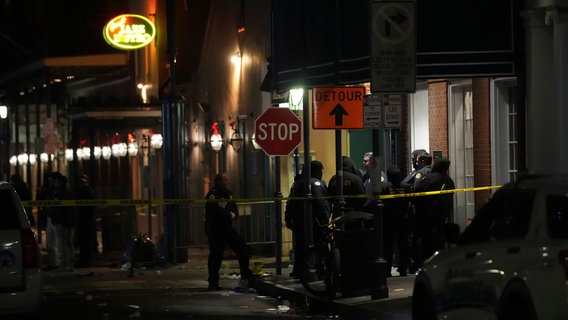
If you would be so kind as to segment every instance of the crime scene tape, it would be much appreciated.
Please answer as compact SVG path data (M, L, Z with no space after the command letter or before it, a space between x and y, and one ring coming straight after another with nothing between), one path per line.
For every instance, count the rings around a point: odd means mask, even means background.
M225 199L131 199L97 199L91 200L69 199L67 200L40 200L22 201L25 207L73 206L120 206L143 205L157 206L162 205L174 205L203 204L209 202L228 201ZM467 192L497 189L502 186L498 185L492 186L465 188L460 188L449 190L434 191L413 193L407 193L387 195L377 195L376 198L380 200L386 199L414 197L463 192ZM278 201L286 201L292 199L300 200L313 199L319 199L321 198L309 197L268 197L266 198L247 198L228 200L240 203L252 204L257 203L264 203ZM364 193L359 195L344 195L343 198L368 198L369 196ZM320 199L333 199L337 196L325 196Z

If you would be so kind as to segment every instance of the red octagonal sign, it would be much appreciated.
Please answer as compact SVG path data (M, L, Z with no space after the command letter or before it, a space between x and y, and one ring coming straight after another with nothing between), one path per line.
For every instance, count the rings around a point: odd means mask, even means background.
M273 107L268 109L259 117L255 120L255 140L266 153L271 156L280 155L288 155L298 146L301 141L302 135L302 129L301 120L288 108L281 108Z

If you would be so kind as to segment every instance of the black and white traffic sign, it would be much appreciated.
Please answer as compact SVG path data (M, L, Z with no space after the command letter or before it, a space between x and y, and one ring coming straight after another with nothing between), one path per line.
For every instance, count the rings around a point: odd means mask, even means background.
M371 91L379 93L406 93L415 92L416 88L416 34L415 30L416 20L416 5L414 1L372 1L371 5L371 63Z
M402 128L402 112L403 96L399 94L373 94L364 96L363 104L364 116L364 129Z

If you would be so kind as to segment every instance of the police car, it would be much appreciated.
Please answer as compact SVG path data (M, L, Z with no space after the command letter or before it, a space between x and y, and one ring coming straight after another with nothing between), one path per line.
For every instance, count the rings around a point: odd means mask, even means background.
M529 175L514 182L509 183L498 189L456 240L456 245L436 253L426 261L415 279L412 301L412 319L522 319L526 320L541 319L551 320L568 318L568 176L543 176Z
M0 311L0 315L13 314L38 314L43 294L43 280L40 263L40 251L36 239L35 234L31 228L25 210L15 191L9 183L0 181Z

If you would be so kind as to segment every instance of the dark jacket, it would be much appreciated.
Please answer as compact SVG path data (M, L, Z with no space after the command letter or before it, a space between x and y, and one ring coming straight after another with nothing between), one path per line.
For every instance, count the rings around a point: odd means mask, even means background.
M205 222L206 230L228 228L232 227L231 211L238 216L238 208L233 195L230 190L219 185L215 185L207 194L206 197L207 201L205 207Z
M421 197L420 206L420 212L418 212L419 208L417 208L417 215L423 213L423 216L416 218L425 219L434 223L442 223L451 215L453 208L453 193L447 193L445 194L433 195ZM451 190L455 189L455 185L448 173L450 164L450 160L443 158L436 160L431 172L415 184L414 191L417 192L422 192L446 190Z
M70 228L74 228L76 224L76 216L73 207L65 206L51 206L45 208L45 213L48 218L50 218L53 224L60 224L66 227ZM73 199L71 192L67 189L66 184L66 178L56 178L59 179L65 179L65 182L61 182L56 185L52 188L50 190L46 196L46 200L66 200Z
M360 173L351 159L347 157L343 157L342 162L342 172L341 172L343 180L343 195L345 196L346 210L348 211L353 210L360 211L364 211L365 202L367 201L365 188ZM338 197L339 195L339 187L338 183L339 177L335 175L330 179L329 186L329 194ZM338 198L334 198L335 201Z
M383 199L383 214L385 218L394 221L401 221L408 217L408 204L409 206L408 198L402 197L394 197L394 198ZM401 172L398 166L391 166L387 171L388 182L383 182L385 187L382 190L382 195L392 195L409 193L412 191L412 187L408 183L400 181L402 180Z

